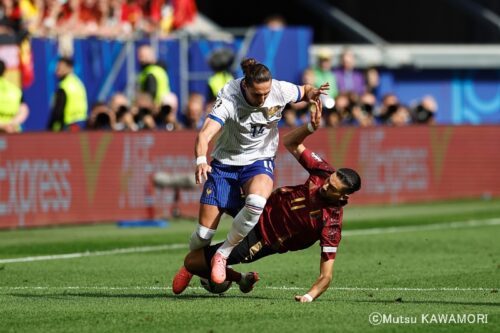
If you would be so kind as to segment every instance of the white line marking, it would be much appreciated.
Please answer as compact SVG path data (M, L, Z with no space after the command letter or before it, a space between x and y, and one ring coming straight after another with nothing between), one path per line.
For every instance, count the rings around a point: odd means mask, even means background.
M5 259L0 259L0 264L55 260L70 259L95 256L103 256L121 254L140 253L179 249L184 249L188 248L188 244L170 244L166 245L150 246L117 249L102 251L74 253L54 255L36 256ZM343 236L355 236L374 235L390 233L407 232L413 232L434 230L449 229L466 228L482 226L493 226L500 225L500 218L480 220L473 220L461 222L442 223L416 226L407 226L380 228L375 228L355 230L349 230L342 232Z
M348 236L366 235L383 234L389 233L408 232L413 232L434 230L451 229L466 228L482 226L493 226L500 225L500 218L492 218L494 219L476 220L472 220L460 222L456 222L442 223L423 225L405 226L394 227L380 228L376 228L353 230L349 230L342 232L343 235Z
M11 286L0 286L0 291L31 290L93 290L116 291L128 291L132 290L139 291L160 291L171 290L171 287L145 286L121 287L97 286ZM444 287L434 288L417 288L395 287L382 287L378 288L368 287L330 287L329 290L348 291L407 291L411 292L415 291L422 292L434 292L461 291L465 292L476 291L490 291L500 289L496 287L486 288L481 287L475 288ZM287 291L296 290L308 290L308 287L269 286L264 286L258 289L277 290L283 290ZM190 289L199 290L205 290L201 287L189 287Z
M149 246L141 247L125 248L102 251L74 253L55 255L36 256L7 259L0 259L0 264L5 263L14 263L25 262L42 261L51 260L70 259L94 256L102 256L120 254L137 253L159 251L165 250L182 249L187 248L187 244L168 244L170 245Z

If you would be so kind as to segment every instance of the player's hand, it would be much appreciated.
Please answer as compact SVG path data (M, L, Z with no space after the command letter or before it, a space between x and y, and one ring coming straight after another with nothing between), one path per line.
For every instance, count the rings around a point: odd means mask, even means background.
M316 100L312 101L312 105L310 108L310 120L311 124L315 130L319 128L321 124L322 116L322 104L321 99Z
M313 301L308 298L304 296L298 295L296 295L295 298L296 301L302 303L312 302Z
M319 100L321 95L326 95L328 90L330 89L330 86L328 82L327 82L323 84L318 88L311 89L308 96L310 102L311 101Z
M209 174L212 170L211 166L205 163L200 163L202 164L197 165L195 174L196 184L200 184L207 180L208 178L208 172Z

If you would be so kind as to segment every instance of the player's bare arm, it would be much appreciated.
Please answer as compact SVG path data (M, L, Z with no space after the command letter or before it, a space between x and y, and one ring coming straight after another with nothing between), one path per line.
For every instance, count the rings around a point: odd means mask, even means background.
M331 282L333 277L333 273L334 259L324 259L322 256L320 264L320 275L309 291L304 295L299 295L295 296L295 300L301 302L311 302L315 299L319 297L321 294L327 290Z
M307 84L299 87L303 101L312 101L319 100L320 95L326 95L328 90L330 89L329 83L324 83L318 88L313 87L315 86L309 85Z
M317 100L312 103L310 110L310 115L311 121L307 124L292 130L283 136L283 142L288 151L298 160L305 149L306 149L303 143L306 137L313 133L320 126L321 122L322 112L321 113L322 108L321 101Z
M211 119L207 118L204 123L202 128L199 132L196 138L195 145L196 170L195 175L196 183L200 184L207 179L207 173L211 172L211 168L208 164L206 154L207 156L208 146L210 142L217 134L221 130L222 126L218 122Z

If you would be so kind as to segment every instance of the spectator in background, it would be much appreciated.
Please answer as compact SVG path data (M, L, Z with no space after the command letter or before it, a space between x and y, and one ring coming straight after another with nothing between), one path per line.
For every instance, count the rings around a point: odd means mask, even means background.
M278 127L283 128L295 128L299 126L301 122L299 118L298 119L297 111L293 108L292 103L288 103L285 107L282 112L282 117L278 123Z
M150 94L143 92L138 94L136 98L134 107L132 107L132 113L134 121L137 125L140 130L151 130L156 129L156 123L154 118L156 106Z
M328 82L330 86L330 90L328 92L328 96L334 100L338 93L338 87L336 79L333 71L332 64L332 53L327 49L321 49L318 53L316 66L313 68L314 86L317 87L321 86L324 82Z
M125 95L121 93L115 93L111 98L109 104L110 111L114 114L115 122L114 126L114 130L119 131L136 131L139 129L137 124L135 123L133 115L131 111L131 107L129 99Z
M338 127L342 125L346 125L349 123L345 120L350 118L350 116L352 107L349 95L345 93L341 93L336 96L335 101L333 108L327 108L323 107L323 111L327 111L324 114L326 127Z
M296 103L290 103L288 107L295 112L296 126L300 126L300 125L308 123L310 121L309 112L310 103L305 101L301 101ZM302 85L308 85L315 86L316 82L315 72L313 68L307 68L303 71L301 81ZM319 98L323 98L327 95L323 95ZM325 105L323 103L323 109L325 109Z
M204 98L202 94L196 93L190 93L185 110L183 115L182 122L184 128L189 129L195 129L200 130L205 120L205 116L204 112L205 108L204 103Z
M386 93L383 97L379 108L375 114L375 120L376 124L380 125L384 125L388 123L389 119L392 115L397 109L399 105L399 99L395 94L391 93Z
M365 92L369 93L375 96L376 98L379 97L379 93L380 81L379 72L377 68L373 66L369 66L364 72L365 76L366 87Z
M402 104L398 104L396 110L390 116L387 123L388 125L396 127L400 127L409 125L411 122L410 112L408 107Z
M113 130L115 126L115 115L105 103L101 102L96 102L91 110L90 115L87 122L87 129L94 130Z
M278 14L274 14L265 18L264 23L265 26L270 29L275 30L279 30L285 28L287 24L285 19L282 15Z
M59 131L64 130L77 131L84 127L87 117L87 108L88 110L86 88L80 79L73 72L73 60L67 57L63 57L58 60L56 71L56 75L59 81L59 85L54 95L52 111L47 128L52 131Z
M129 31L137 30L141 27L141 23L143 19L144 14L141 6L138 1L132 0L121 1L120 14L120 21L127 27L126 30Z
M198 12L197 6L195 0L171 0L173 5L173 29L179 29L183 28L194 21L196 17Z
M354 92L359 96L363 94L366 90L366 86L364 74L362 71L355 69L355 57L353 52L349 49L345 49L341 54L340 59L340 67L334 70L336 82L337 82L338 91L341 93L346 92Z
M324 109L324 111L326 111L324 116L325 120L324 121L325 127L334 127L332 128L339 127L341 124L341 119L339 114L335 108L331 109Z
M41 11L44 7L44 0L20 0L19 3L22 19L23 24L26 28L29 34L33 34L38 28L40 24L43 12Z
M103 14L98 0L80 0L78 11L78 16L77 29L85 35L98 35L99 28L102 18Z
M6 66L4 62L0 59L0 133L14 133L22 131L22 125L28 117L29 109L26 103L24 103L22 90L17 86L4 77Z
M352 125L353 118L352 113L353 106L357 103L357 98L354 94L352 95L348 93L341 93L337 95L333 109L338 115L341 125Z
M155 116L156 125L158 129L162 129L167 131L171 131L178 130L183 128L182 124L177 120L178 104L177 98L175 94L169 94L163 98L162 103L158 112Z
M141 70L138 76L138 91L146 93L152 97L154 104L158 107L160 107L163 97L171 93L169 80L166 69L159 65L154 51L152 47L148 45L143 45L138 48L138 60L141 66Z
M223 88L226 83L234 79L234 77L230 70L235 58L235 55L233 50L226 47L215 49L212 53L211 53L208 60L208 64L214 73L209 77L208 82L207 109L211 109L211 107L216 98L219 91Z
M437 103L433 96L427 95L422 98L422 100L411 108L411 114L412 122L416 124L435 124L435 115L438 108Z
M361 127L369 127L375 125L375 120L373 115L376 105L376 99L374 95L370 93L366 93L361 96L359 102L353 109L352 113L354 120L355 124Z
M20 6L18 1L8 0L4 0L0 2L0 34L16 36L23 28L23 24Z

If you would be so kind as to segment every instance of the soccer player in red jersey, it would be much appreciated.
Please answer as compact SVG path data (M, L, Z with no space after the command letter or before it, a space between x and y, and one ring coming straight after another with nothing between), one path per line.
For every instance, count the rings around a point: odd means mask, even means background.
M321 248L320 275L308 292L304 295L298 295L294 298L300 302L311 302L327 290L332 279L335 256L341 239L343 208L348 202L348 196L361 188L361 180L356 171L346 168L336 170L320 157L302 144L305 138L317 129L311 124L319 124L322 112L314 112L312 122L289 132L284 136L283 140L286 147L310 174L305 184L278 188L272 193L256 226L232 252L228 259L228 265L253 262L268 255L306 249L318 241ZM185 258L185 267L190 273L206 278L210 278L210 262L220 244L216 244L192 251ZM243 274L227 268L226 279L238 283L242 292L250 292L259 278L256 272ZM173 291L177 294L183 291L189 282L183 284L182 276L175 276L173 283ZM321 104L316 108L321 110Z

